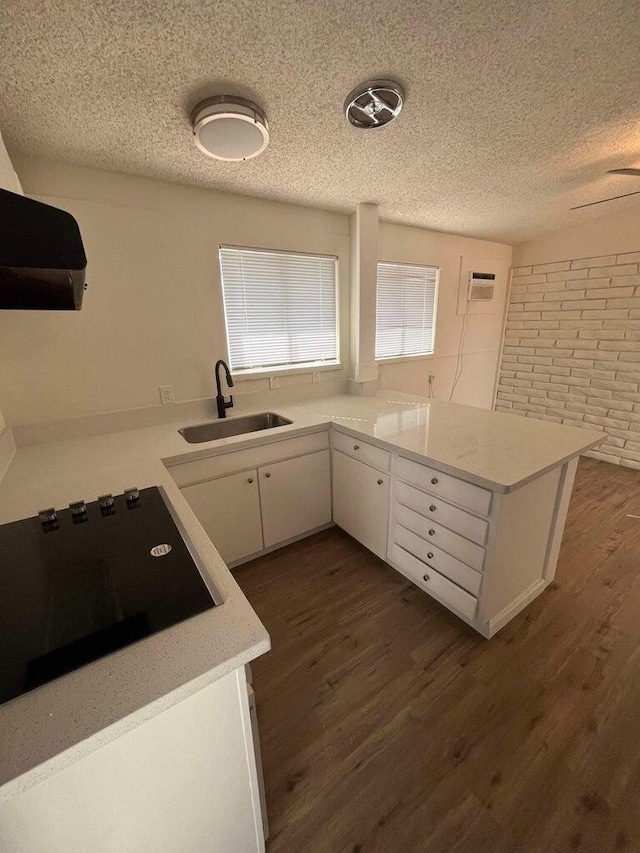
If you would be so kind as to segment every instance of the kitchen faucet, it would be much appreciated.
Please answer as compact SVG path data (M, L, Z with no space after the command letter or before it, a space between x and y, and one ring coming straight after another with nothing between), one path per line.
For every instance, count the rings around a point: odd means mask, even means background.
M219 368L222 366L224 368L228 387L233 387L234 383L228 365L221 359L216 362L215 369L216 384L217 394L216 399L218 418L226 418L226 409L233 407L233 397L231 394L227 402L222 392Z

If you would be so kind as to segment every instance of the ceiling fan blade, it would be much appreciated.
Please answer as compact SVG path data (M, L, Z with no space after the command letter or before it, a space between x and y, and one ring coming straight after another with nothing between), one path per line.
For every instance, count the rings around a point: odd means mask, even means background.
M618 169L608 170L608 174L616 174L634 176L640 177L640 168L620 168Z
M618 199L638 194L640 194L640 190L608 198L593 202L571 207L570 210L574 210L583 208L599 204Z

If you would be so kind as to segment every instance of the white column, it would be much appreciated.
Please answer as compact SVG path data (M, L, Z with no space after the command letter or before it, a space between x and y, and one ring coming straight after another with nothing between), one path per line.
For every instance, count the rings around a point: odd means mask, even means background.
M376 288L378 250L378 206L371 203L362 203L357 205L355 213L351 217L351 361L353 369L353 380L357 383L374 383L378 377L378 370L375 358ZM367 388L358 389L366 394Z

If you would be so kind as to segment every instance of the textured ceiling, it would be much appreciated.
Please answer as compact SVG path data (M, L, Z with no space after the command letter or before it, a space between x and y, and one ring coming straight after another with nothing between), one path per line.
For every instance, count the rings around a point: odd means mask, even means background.
M602 176L608 168L640 164L640 4L635 0L386 0L12 0L3 0L0 10L0 126L10 149L47 158L351 212L358 201L379 202L381 218L514 243L548 230L617 211L623 205L640 204L640 196L571 213L569 206L640 188L640 179ZM238 94L254 99L267 111L272 143L260 158L235 165L206 159L193 145L188 116L193 103L215 92ZM377 131L359 131L348 125L342 113L343 98L356 84L375 76L396 78L406 88L406 106L396 123Z

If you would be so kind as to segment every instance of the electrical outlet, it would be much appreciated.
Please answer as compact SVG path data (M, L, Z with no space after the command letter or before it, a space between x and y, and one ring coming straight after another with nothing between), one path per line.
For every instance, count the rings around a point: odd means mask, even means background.
M271 390L274 390L279 388L279 377L275 376L273 376L269 378L269 386Z
M321 373L319 372L313 372L312 375L312 382L315 383L319 383L321 380Z
M174 390L172 385L168 385L164 386L159 386L160 398L162 405L174 404L175 402Z

